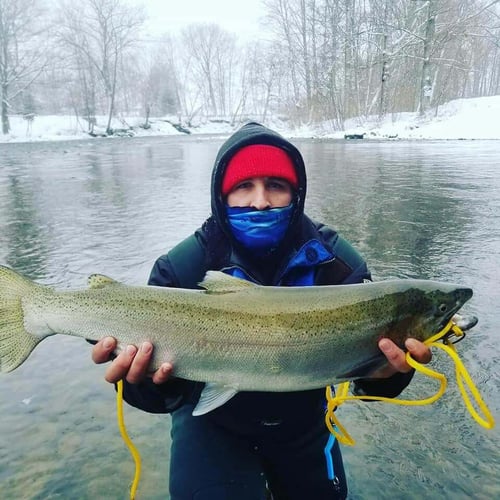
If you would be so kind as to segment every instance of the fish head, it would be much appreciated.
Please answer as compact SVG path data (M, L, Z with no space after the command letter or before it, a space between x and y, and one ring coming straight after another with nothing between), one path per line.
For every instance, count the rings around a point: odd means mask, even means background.
M426 282L421 284L411 291L410 310L412 305L416 313L413 317L414 323L410 329L410 335L423 341L434 335L443 329L467 301L472 297L473 293L472 289L467 287L445 283L433 282Z
M430 293L434 301L434 317L437 322L437 329L438 331L445 327L452 318L473 295L472 289L458 286L454 287L448 291L439 288Z

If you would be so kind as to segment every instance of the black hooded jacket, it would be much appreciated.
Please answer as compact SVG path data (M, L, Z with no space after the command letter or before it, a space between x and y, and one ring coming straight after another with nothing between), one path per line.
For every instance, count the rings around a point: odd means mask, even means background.
M266 285L299 285L305 273L312 273L314 285L359 283L370 279L370 274L361 256L333 230L308 218L304 213L304 202L306 191L306 177L303 159L298 149L278 134L257 123L249 123L234 134L222 145L217 156L212 176L212 214L196 232L157 260L150 275L149 284L158 286L196 288L207 270L221 270ZM267 256L256 259L232 237L226 217L225 202L221 194L222 179L229 160L239 149L252 144L266 144L283 148L292 159L297 172L298 188L293 198L294 210L288 230L280 246ZM285 393L241 392L221 407L206 415L235 432L260 432L262 422L279 422L284 431L301 428L323 420L324 408L324 389L301 391L299 386L296 392ZM148 379L139 384L125 384L124 397L128 403L149 412L170 413L184 404L195 404L203 387L203 383L173 378L159 387ZM397 374L387 380L357 380L354 392L362 395L371 394L393 397L399 394L411 380L412 374Z

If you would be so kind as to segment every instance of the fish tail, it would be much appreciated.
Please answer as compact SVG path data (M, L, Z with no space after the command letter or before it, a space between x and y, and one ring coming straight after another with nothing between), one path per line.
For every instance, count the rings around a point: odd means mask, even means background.
M25 361L38 343L43 339L28 332L27 332L24 326L24 313L22 303L22 298L31 293L39 286L10 269L0 265L0 372L9 372L15 369Z

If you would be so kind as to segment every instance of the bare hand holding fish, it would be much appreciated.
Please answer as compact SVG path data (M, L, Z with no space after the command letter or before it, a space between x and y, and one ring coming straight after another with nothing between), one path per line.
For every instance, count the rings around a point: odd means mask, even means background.
M146 341L138 347L131 345L114 358L111 364L106 370L105 379L111 383L115 383L123 379L130 383L138 383L149 374L155 384L161 384L166 382L173 371L173 367L171 363L163 363L156 372L150 373L149 367L154 347L151 343ZM97 364L101 364L110 361L118 344L117 340L112 337L105 337L98 342L93 348L92 353L92 360Z

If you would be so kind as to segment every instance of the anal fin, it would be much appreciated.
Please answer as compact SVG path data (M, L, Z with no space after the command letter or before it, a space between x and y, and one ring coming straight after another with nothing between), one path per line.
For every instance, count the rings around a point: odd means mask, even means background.
M224 386L208 383L204 388L201 394L198 402L192 413L193 416L201 416L223 405L224 404L237 394L238 390L236 388L228 386Z

